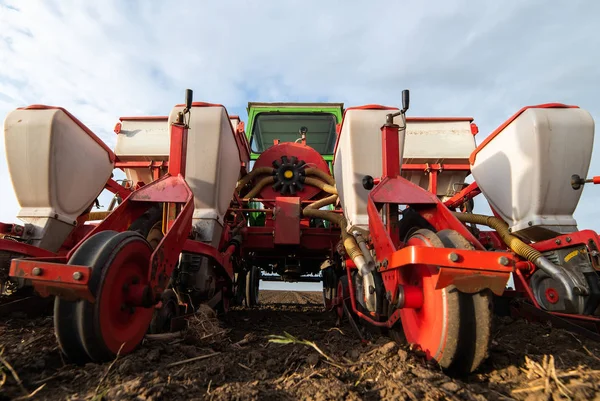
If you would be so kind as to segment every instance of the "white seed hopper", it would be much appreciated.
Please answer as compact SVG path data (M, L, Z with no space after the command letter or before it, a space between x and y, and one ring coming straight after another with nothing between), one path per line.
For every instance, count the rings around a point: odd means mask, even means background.
M21 207L17 217L28 225L28 237L32 238L31 244L53 252L58 250L76 223L76 219L90 206L102 191L113 170L115 155L106 145L83 124L63 108L37 105L11 111L4 121L5 148L8 167L16 197Z
M594 120L586 110L556 104L550 104L523 108L491 134L471 155L472 173L482 192L495 210L508 224L513 233L534 241L548 239L559 233L569 233L577 230L577 224L573 216L581 195L581 190L573 190L570 184L572 174L586 177L591 159L594 137Z
M367 201L369 192L362 187L362 178L366 175L379 178L382 173L382 146L381 127L385 123L387 114L397 111L397 109L384 109L376 105L374 108L349 108L345 112L335 154L334 169L336 184L344 212L350 227L355 225L368 231ZM471 129L471 118L408 118L406 136L400 135L400 153L403 157L402 163L420 164L431 163L457 164L468 165L468 157L475 148L475 141ZM438 175L437 195L443 198L452 193L454 184L463 184L469 171L445 171ZM402 176L426 190L428 185L428 178L422 170L417 171L402 171Z

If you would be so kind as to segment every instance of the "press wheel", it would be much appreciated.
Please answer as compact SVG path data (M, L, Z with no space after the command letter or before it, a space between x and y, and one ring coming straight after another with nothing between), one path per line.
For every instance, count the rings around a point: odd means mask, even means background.
M143 338L152 319L154 309L134 306L129 298L134 288L141 288L148 283L148 270L152 249L144 237L138 233L130 231L119 233L112 231L105 231L94 235L81 245L69 260L69 264L84 265L92 267L89 287L96 300L95 304L84 300L77 301L73 307L60 307L63 301L59 300L55 306L55 329L62 351L71 359L82 362L82 349L91 361L102 362L114 359L118 353L123 356L136 348Z
M422 287L424 302L420 309L402 309L400 313L402 329L407 342L415 344L425 353L428 359L435 359L444 370L459 373L469 373L475 370L485 358L489 343L491 323L491 298L488 292L473 294L460 293L454 285L435 290L438 266L421 265L408 269L404 269L402 273L405 284ZM440 248L450 248L473 249L469 243L457 233L451 230L443 230L436 234L426 229L421 229L414 232L407 241L406 246L424 246ZM397 332L393 337L398 338Z
M54 301L54 311L53 315L55 334L59 347L64 355L72 362L77 364L81 364L89 361L89 357L86 352L79 336L77 322L77 310L82 301L69 301L57 296ZM89 238L81 247L85 246L91 258L96 257L106 239L114 236L115 231L103 231ZM67 264L77 264L83 258L71 258Z
M256 266L252 266L247 274L246 281L246 305L249 307L253 307L259 304L259 295L260 273L260 269Z
M350 313L352 309L350 296L349 289L349 283L347 274L343 274L338 281L336 293L336 297L337 299L335 311L339 319L342 320L345 313L344 308L344 302Z
M338 284L338 280L337 275L334 268L330 266L325 268L321 270L322 275L323 293L323 305L326 310L331 310L333 306L337 291Z

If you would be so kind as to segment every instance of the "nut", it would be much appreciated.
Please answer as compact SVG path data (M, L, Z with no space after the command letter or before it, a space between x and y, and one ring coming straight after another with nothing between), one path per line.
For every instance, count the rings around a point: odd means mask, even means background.
M32 270L32 275L35 276L40 276L42 273L43 272L41 268L37 267L34 267Z
M459 259L459 255L453 252L448 255L448 259L452 262L457 262Z
M502 256L498 259L498 263L502 265L503 266L508 266L509 264L509 260L506 256Z
M72 276L74 280L78 281L82 279L83 278L83 274L81 272L77 271L75 272L74 272Z

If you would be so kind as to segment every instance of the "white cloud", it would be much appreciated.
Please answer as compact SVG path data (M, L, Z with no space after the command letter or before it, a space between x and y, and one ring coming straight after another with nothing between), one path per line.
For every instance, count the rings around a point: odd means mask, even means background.
M594 97L600 88L597 22L600 3L587 1L552 2L542 1L477 2L473 1L396 2L334 1L229 1L209 2L111 1L93 2L59 1L0 1L0 116L14 108L34 103L60 105L71 111L112 146L116 138L111 131L119 115L166 114L174 104L181 101L185 87L193 88L196 100L224 103L232 113L244 115L246 101L315 100L343 101L348 105L372 103L398 104L402 88L409 87L412 95L411 115L473 115L480 128L479 141L523 105L558 101L582 106L600 122L600 106ZM600 194L600 188L586 188L576 216L581 226L600 230L600 213L593 203ZM0 221L13 221L18 207L11 190L5 162L0 160ZM600 174L600 163L593 161L591 173Z

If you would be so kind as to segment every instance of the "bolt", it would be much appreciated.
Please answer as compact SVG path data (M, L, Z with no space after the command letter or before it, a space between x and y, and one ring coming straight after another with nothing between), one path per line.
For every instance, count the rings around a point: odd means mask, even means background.
M457 254L453 252L448 255L448 259L452 262L458 262L459 258L458 254Z
M387 267L388 265L388 261L389 260L385 259L383 261L383 267Z
M571 242L571 238L570 237L566 237L566 242L569 243Z
M32 275L35 276L40 276L42 273L43 272L41 268L37 267L34 267L32 270Z
M498 263L502 265L503 266L508 266L509 262L509 260L506 256L502 256L498 259Z
M81 272L77 271L73 273L73 279L77 281L81 280L83 278L83 274Z
M561 240L560 239L556 239L555 242L558 246L559 245L561 244Z
M532 226L533 224L532 220L531 222L530 220L528 223L528 226Z

